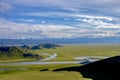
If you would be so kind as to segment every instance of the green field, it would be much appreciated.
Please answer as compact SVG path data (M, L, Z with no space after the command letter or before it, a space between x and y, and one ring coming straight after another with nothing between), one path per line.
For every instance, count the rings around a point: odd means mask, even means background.
M24 65L8 66L0 66L0 68L9 68L12 70L0 70L0 79L3 80L90 80L92 79L84 78L83 78L81 74L77 72L70 72L66 71L56 72L51 71L51 70L59 68L75 66L80 66L80 64L48 64L46 65ZM83 56L113 56L120 55L120 45L114 45L116 44L112 45L108 44L100 45L101 44L97 45L98 44L90 45L92 44L86 45L88 44L84 45L83 44L79 45L65 45L62 47L58 47L54 49L50 49L34 50L29 51L34 54L38 54L43 56L45 57L49 57L43 54L45 53L52 54L56 53L58 55L56 59L50 60L51 61L73 61L74 59L74 57ZM16 59L14 60L0 60L0 62L8 62L21 61L25 61L30 59ZM46 71L42 72L39 70L43 70L44 69L49 69L49 71ZM18 69L20 68L25 68L24 70Z
M51 61L73 61L74 59L74 57L83 56L113 56L120 55L120 45L118 44L98 44L100 45L96 44L80 44L76 45L78 44L75 44L71 45L63 45L63 47L58 47L54 49L48 49L44 48L40 50L29 50L29 52L34 54L38 54L44 57L50 57L46 55L43 54L47 53L51 55L51 54L55 54L56 53L58 55L56 59L50 60ZM29 59L25 58L27 59L20 59L4 60L0 60L0 62L13 62L24 61L28 61L35 60L37 59L33 59L27 58Z
M51 71L51 70L59 68L67 67L76 66L80 66L80 64L60 64L62 65L58 64L54 64L56 65L28 65L12 66L1 66L0 68L5 68L9 69L8 68L12 70L1 70L0 73L0 79L3 80L90 80L92 79L84 78L83 77L80 73L76 72L70 72L66 71L56 72ZM42 69L49 69L49 71L41 71L39 70L44 70ZM23 68L25 69L20 69Z
M109 45L111 44L98 44L100 45L96 44L88 44L90 45L86 44L80 44L82 45L78 44L80 45L64 45L63 47L59 47L55 49L46 49L38 50L34 50L33 53L43 55L44 57L43 53L45 53L54 54L54 53L58 54L58 57L55 59L51 61L69 61L74 60L74 57L83 56L113 56L120 55L120 45L114 44Z
M18 62L31 61L35 61L37 59L27 58L29 59L22 58L20 59L9 59L3 60L5 59L1 60L0 59L0 63L11 62Z
M4 75L0 76L1 80L90 80L92 79L83 78L79 73L75 72L55 72L49 71L45 72L31 71L27 71L25 72L19 73L7 75Z

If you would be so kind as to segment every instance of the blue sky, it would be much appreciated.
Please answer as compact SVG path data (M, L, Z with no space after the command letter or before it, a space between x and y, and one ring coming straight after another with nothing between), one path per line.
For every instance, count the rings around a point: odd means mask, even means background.
M95 38L114 37L120 37L120 9L120 1L118 0L71 0L0 0L0 37L1 39L5 38L18 39L35 38L33 39L44 38L80 38L84 37Z

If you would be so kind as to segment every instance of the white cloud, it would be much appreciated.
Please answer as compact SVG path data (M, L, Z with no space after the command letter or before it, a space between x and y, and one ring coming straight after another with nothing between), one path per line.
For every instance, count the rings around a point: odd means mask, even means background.
M96 29L100 29L101 27L101 29L105 28L112 29L120 29L120 24L109 23L99 19L98 20L94 19L84 19L82 20L83 19L79 20L87 23L88 23L92 25L96 25L95 26Z
M75 20L82 20L80 18L91 19L96 19L100 20L98 19L104 20L113 21L114 18L113 18L106 16L96 16L90 15L86 15L75 13L61 12L35 12L31 13L24 13L20 15L29 16L34 16L47 17L63 17L65 21L66 20L69 20L69 18L78 18L78 19Z
M74 14L62 12L35 12L31 13L24 13L20 15L31 16L35 16L48 17L72 17L76 15Z
M70 10L74 12L75 10L75 12L81 10L81 8L91 9L101 11L99 12L103 12L112 13L110 12L115 13L120 13L119 11L120 5L119 6L120 2L119 0L86 0L88 1L84 0L14 0L16 1L12 0L4 0L5 3L5 1L10 3L13 4L26 5L31 6L46 7L52 7L59 8L67 10Z
M119 8L120 10L120 1L116 0L87 0L89 1L83 0L1 0L4 2L0 2L0 12L4 12L9 10L13 7L11 6L13 3L14 7L15 5L19 4L19 6L16 6L16 10L15 8L16 11L17 7L24 7L24 5L27 10L29 6L31 8L34 9L26 12L20 12L17 16L15 15L13 16L17 17L18 15L27 17L25 16L31 17L35 16L46 17L50 17L54 18L54 17L58 18L59 17L64 18L64 21L69 22L73 20L73 22L74 24L71 25L80 25L77 27L64 25L58 24L60 23L53 22L53 24L57 24L58 25L53 25L49 23L43 25L44 22L45 24L47 20L42 19L41 23L36 25L37 24L25 24L12 22L1 19L0 20L0 37L6 38L10 37L17 38L42 38L46 37L51 38L65 38L84 37L105 37L116 36L120 36L120 25L119 21L120 21L119 17L109 17L109 13L110 15L112 14L118 16L120 15L116 13L120 13ZM34 17L34 20L30 19L19 19L20 21L27 22L34 22L36 21ZM34 10L35 7L42 9L46 8L50 10L45 10L47 11L42 10L34 11ZM12 13L7 16L12 15L13 15ZM79 20L80 22L81 23L77 23ZM93 12L89 10L91 10L92 8ZM87 13L84 11L85 9L87 12ZM74 22L76 19L77 21L77 22ZM98 13L96 12L99 11ZM106 13L108 14L103 14ZM55 12L54 10L55 8Z
M43 24L47 22L44 20L40 22Z
M97 16L84 15L77 15L75 16L84 18L93 19L103 19L107 20L112 21L113 19L109 17Z
M69 33L64 32L63 34L63 31L74 29L74 27L58 25L34 25L24 24L20 24L8 21L1 19L0 20L0 38L46 38L44 37L53 38L51 37L55 38L59 38L66 37L67 34Z
M42 20L44 21L40 24L25 24L12 22L1 19L0 20L0 38L69 38L86 37L105 37L120 36L120 34L118 34L120 31L120 24L115 24L104 21L105 20L109 21L113 21L113 19L109 17L98 16L82 15L79 14L79 16L77 15L77 17L78 19L75 20L86 22L84 23L88 23L88 25L93 25L86 28L83 24L83 26L79 27L78 27L62 25L58 25L46 24L43 25L41 24L46 21ZM27 21L33 21L35 20L27 19L20 19L18 20ZM71 14L73 18L76 16L76 14Z
M5 12L11 9L12 7L12 6L6 3L0 2L0 12Z
M35 20L33 19L17 19L17 20L25 22L35 22Z

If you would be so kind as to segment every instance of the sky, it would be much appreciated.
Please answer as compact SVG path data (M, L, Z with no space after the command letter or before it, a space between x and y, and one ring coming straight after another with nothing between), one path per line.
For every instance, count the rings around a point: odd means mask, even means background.
M0 0L0 39L27 39L31 38L35 39L48 38L85 38L83 37L92 38L96 38L115 37L120 37L120 0Z

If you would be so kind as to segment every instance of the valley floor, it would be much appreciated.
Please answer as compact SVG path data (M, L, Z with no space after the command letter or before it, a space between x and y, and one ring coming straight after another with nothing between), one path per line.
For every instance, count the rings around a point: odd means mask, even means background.
M0 70L0 79L3 80L90 80L92 79L84 78L83 78L81 74L77 72L70 72L66 71L56 72L51 71L51 70L59 68L69 67L74 66L79 66L82 64L48 64L40 65L36 64L38 65L21 65L9 66L11 65L5 66L0 66L0 68L7 68L7 70ZM102 56L106 56L108 57L120 55L120 45L95 45L86 45L80 44L82 45L64 45L63 47L59 47L54 49L49 49L35 50L31 50L31 53L36 54L42 55L43 56L47 58L50 55L57 54L57 57L53 59L49 60L50 62L61 61L77 61L73 58L83 56L98 56L96 57ZM27 61L23 59L19 60L15 59L17 60L0 60L1 63L6 62L10 62ZM18 68L24 68L23 70L19 70ZM44 55L45 53L50 54L48 55ZM31 59L28 59L28 61L31 61ZM43 70L43 71L41 71L39 70ZM48 70L46 71L44 71L44 70ZM40 60L43 61L45 60ZM17 71L16 69L17 67Z

